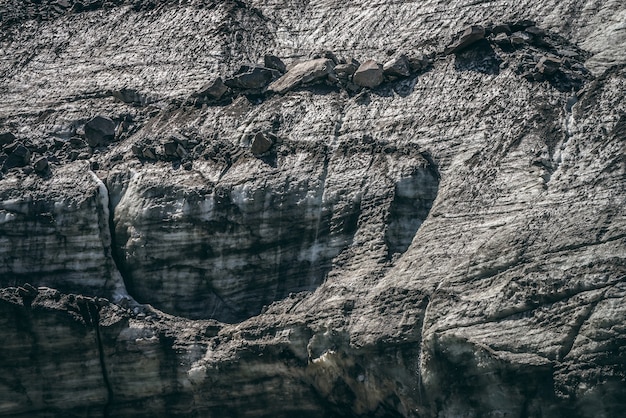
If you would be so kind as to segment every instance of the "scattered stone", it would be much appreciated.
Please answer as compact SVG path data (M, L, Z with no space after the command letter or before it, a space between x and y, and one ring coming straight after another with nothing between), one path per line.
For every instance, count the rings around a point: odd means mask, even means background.
M297 64L284 75L268 86L268 91L283 94L303 84L311 84L326 79L328 75L333 71L335 65L332 60L325 58L320 58L313 60L304 62Z
M355 59L351 59L349 63L339 64L334 67L334 71L337 76L340 80L348 80L356 71L361 64Z
M502 46L506 46L511 44L511 42L509 38L506 33L502 32L498 34L497 34L493 40L495 44Z
M532 36L529 34L525 32L515 32L509 38L512 45L517 47L529 44L532 40Z
M8 151L8 155L3 165L3 169L8 169L16 167L23 167L27 166L30 162L31 154L29 150L23 144L18 142L13 145L15 146L10 146L4 151Z
M532 20L526 19L521 19L523 20L519 20L505 23L510 27L510 28L512 32L522 31L529 27L534 26L536 26L536 22Z
M422 54L408 58L408 60L410 71L415 72L421 71L427 69L432 63L432 58L426 55Z
M508 35L512 34L510 26L506 24L501 24L494 26L491 30L492 35L496 35L503 34Z
M537 64L536 69L537 71L545 76L550 76L556 73L560 69L562 62L561 60L555 57L543 56Z
M546 35L546 31L536 26L531 26L527 28L523 31L533 36L534 37L540 38Z
M458 39L448 46L445 51L446 54L456 53L460 52L464 49L477 42L485 37L485 28L480 25L473 25L464 29L464 30L458 38Z
M182 166L186 171L189 171L193 169L193 162L191 161L187 161L183 163Z
M383 69L384 75L388 76L403 77L408 77L410 74L410 67L408 59L403 53L384 64Z
M359 66L359 67L353 76L353 82L359 86L364 87L373 88L379 86L383 81L383 66L374 60L368 60Z
M263 154L269 150L273 144L272 140L267 137L263 132L258 132L254 137L251 143L251 151L254 155L258 155Z
M274 73L271 69L259 66L251 67L244 66L240 71L243 71L224 81L224 84L229 87L234 88L248 90L256 90L265 88L270 83L274 77Z
M13 143L17 138L10 132L3 132L5 133L0 133L0 147Z
M157 160L156 151L156 149L152 147L147 147L142 150L143 157L152 160Z
M96 116L88 121L85 126L85 138L89 146L94 147L108 144L115 139L115 122L109 118L101 116Z
M49 168L49 163L47 158L46 157L42 157L38 159L37 159L33 166L36 173L43 174L47 172Z
M264 57L264 66L267 68L276 70L283 74L287 72L287 70L286 66L282 60L276 56L267 54Z
M119 90L111 91L111 95L121 101L125 103L136 105L141 105L141 106L145 105L149 102L145 96L136 90L127 88L123 88Z
M72 148L76 149L85 148L87 145L87 143L82 139L78 137L74 137L70 139L69 143Z
M206 84L202 87L195 93L191 96L198 97L207 97L211 99L218 100L222 98L224 94L228 91L228 87L224 83L221 77L219 77L211 82Z

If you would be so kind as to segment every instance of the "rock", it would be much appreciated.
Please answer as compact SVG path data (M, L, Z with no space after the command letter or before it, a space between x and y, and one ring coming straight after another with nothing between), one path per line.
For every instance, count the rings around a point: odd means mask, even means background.
M461 51L480 40L484 39L485 35L485 27L478 25L473 25L465 28L462 33L458 37L458 39L445 48L445 53L448 54L457 53Z
M125 87L118 90L111 91L111 95L121 101L125 103L142 106L150 103L151 101L146 98L146 96L135 89Z
M206 84L191 96L196 97L207 97L214 100L218 100L222 98L224 94L228 91L228 87L224 83L221 77L219 77L207 84Z
M251 151L254 155L258 155L263 154L269 150L273 144L272 140L267 137L264 133L260 132L254 135L254 137L251 143Z
M13 144L13 146L8 146L5 150L9 153L3 165L3 169L10 169L16 167L23 167L27 166L30 162L31 154L29 150L20 142Z
M178 148L179 144L175 141L173 140L169 140L163 144L164 150L165 155L168 157L178 157Z
M506 24L497 24L499 25L495 25L491 30L491 33L494 35L503 34L508 35L512 34L510 26Z
M268 86L268 91L283 94L299 86L306 84L312 84L323 80L334 70L334 64L332 60L324 58L317 59L296 64L283 76Z
M273 79L274 73L272 69L258 66L242 68L243 72L237 74L232 77L225 80L224 84L229 87L237 89L248 90L257 90L265 88Z
M2 132L4 133L0 133L0 149L4 147L6 145L13 143L17 138L10 132Z
M502 32L498 34L497 34L493 40L496 44L502 46L506 46L511 45L511 42L509 38L506 33Z
M334 72L339 79L344 81L349 79L356 71L360 65L360 63L354 59L351 59L349 63L339 64L334 67Z
M507 22L506 25L509 26L512 32L524 31L525 29L529 27L536 26L536 22L534 20L524 19L509 22Z
M536 26L531 26L524 29L524 33L525 32L536 38L542 38L546 34L545 30L542 29Z
M47 158L46 157L42 157L38 159L37 159L33 166L34 169L36 173L42 174L46 173L49 169L49 163Z
M85 124L84 133L87 144L92 147L107 145L115 139L115 122L108 117L100 116L96 116Z
M409 62L406 55L402 54L392 59L383 65L383 69L384 75L388 76L403 77L407 77L411 74Z
M369 60L361 64L354 74L353 77L353 82L357 85L363 87L373 88L379 86L383 81L383 66L374 60Z
M536 66L536 71L537 71L547 77L554 75L561 67L562 62L559 58L548 56L543 56L539 61Z
M415 72L426 70L432 63L432 56L428 56L423 54L418 55L409 57L408 59L410 71Z
M532 40L532 36L529 34L525 32L514 32L509 38L510 41L513 46L518 47L529 44Z
M264 66L267 68L276 70L284 74L287 70L286 66L282 60L278 57L273 55L266 54L264 57Z
M310 57L313 59L317 59L324 58L329 59L334 62L332 63L335 65L339 64L340 62L335 53L331 51L327 50L322 50L324 51L319 51L312 53Z

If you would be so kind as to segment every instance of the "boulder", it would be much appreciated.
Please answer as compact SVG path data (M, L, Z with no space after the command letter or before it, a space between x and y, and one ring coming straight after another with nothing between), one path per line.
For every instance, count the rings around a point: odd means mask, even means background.
M343 80L348 80L356 71L360 65L360 63L354 59L352 59L348 62L343 64L339 64L334 67L334 71L338 79Z
M502 32L498 34L497 34L493 40L497 45L503 46L510 45L511 43L509 37L506 33Z
M498 24L500 25L496 25L491 29L491 33L494 35L502 34L503 32L506 36L511 34L511 29L509 25L505 24Z
M522 46L527 44L531 42L532 40L532 36L525 32L521 32L519 31L514 33L509 37L510 41L513 46Z
M537 71L545 76L550 76L554 74L558 71L561 66L562 62L561 60L555 57L543 56L539 61L536 66Z
M29 150L21 143L15 143L14 145L7 148L8 155L4 163L3 168L8 169L16 167L22 167L27 166L30 162L31 154Z
M2 132L4 133L0 133L0 147L13 143L16 139L16 138L12 133L8 132Z
M47 158L46 157L42 157L38 159L37 159L35 163L33 165L35 172L42 174L47 172L49 168L49 163Z
M485 37L485 28L480 25L473 25L465 28L458 38L446 48L445 53L448 54L455 53L455 54L460 52L471 45L481 40Z
M267 68L276 70L283 74L287 72L286 66L282 60L278 57L273 55L266 54L264 57L264 66Z
M311 84L325 79L334 70L334 64L332 60L325 58L320 58L313 60L304 62L297 64L284 75L269 85L268 90L276 93L283 94L303 84Z
M264 67L259 66L249 67L245 66L239 71L242 71L232 77L225 80L224 83L228 87L245 90L257 90L265 88L270 83L274 77L274 70Z
M96 116L87 122L84 129L85 133L85 138L89 146L94 147L108 144L115 139L115 122L109 118L101 116Z
M272 140L263 133L259 131L254 137L251 143L251 152L256 155L262 154L266 152L270 149L273 144Z
M211 99L218 100L228 91L228 87L224 83L220 76L211 82L206 84L193 94L194 97L207 97Z
M388 76L401 77L407 77L411 74L408 58L403 54L392 59L383 65L383 69L384 75Z
M379 86L383 81L383 66L374 60L368 60L359 66L359 67L353 76L353 82L357 85L363 87L373 88Z

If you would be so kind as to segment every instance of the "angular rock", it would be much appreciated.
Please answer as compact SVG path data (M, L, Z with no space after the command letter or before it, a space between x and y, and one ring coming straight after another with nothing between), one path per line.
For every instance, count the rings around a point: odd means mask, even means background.
M456 41L452 42L445 50L446 54L458 53L473 44L484 38L486 32L484 27L480 25L473 25L465 28Z
M224 83L221 77L217 77L214 81L206 84L191 96L198 97L207 97L211 99L218 100L222 98L224 94L228 91L228 87Z
M257 90L265 88L273 79L274 73L272 69L256 66L247 69L243 66L243 72L236 74L232 77L225 80L224 84L229 87L238 89L249 90Z
M49 163L47 158L46 157L42 157L38 159L37 159L35 163L33 165L35 172L42 174L47 172L49 168Z
M96 116L88 121L85 126L85 138L89 146L94 147L106 145L115 139L115 122L108 117L100 116Z
M556 73L560 68L563 61L555 57L547 56L543 56L539 61L536 66L537 71L545 76L550 76Z
M283 76L268 86L268 91L283 94L303 84L311 84L325 79L333 70L335 65L332 60L325 58L320 58L313 60L304 62L297 64L293 67Z
M111 91L111 95L121 101L125 103L136 105L145 105L149 102L144 94L140 93L138 90L124 87L118 90Z
M339 64L334 67L334 71L337 77L341 80L346 80L350 78L356 71L360 65L360 63L354 59L351 59L349 63Z
M353 76L353 82L361 87L365 87L372 88L376 87L382 83L384 78L383 75L383 66L374 60L368 60L359 66L359 67Z
M520 31L513 33L509 38L512 45L517 47L529 44L532 40L532 36L529 34L525 32L518 32Z
M259 131L254 137L251 143L251 152L256 155L262 154L268 151L271 147L273 145L273 141L269 138L263 133Z
M502 34L503 33L507 35L511 35L511 29L509 25L505 24L498 24L500 25L496 25L491 29L491 33L494 35Z
M403 77L407 77L411 74L409 61L406 55L402 54L392 59L383 65L383 69L384 75L388 76Z
M22 167L27 166L30 162L31 152L21 143L16 143L15 146L9 147L10 151L3 165L3 169L8 169L16 167Z
M282 60L278 57L273 55L267 54L264 57L264 66L267 68L276 70L284 74L287 70L286 66Z
M4 133L0 133L0 148L4 147L6 145L13 143L16 139L16 137L10 132L2 132Z
M504 46L512 44L509 38L506 33L502 32L498 34L497 34L493 40L497 45Z

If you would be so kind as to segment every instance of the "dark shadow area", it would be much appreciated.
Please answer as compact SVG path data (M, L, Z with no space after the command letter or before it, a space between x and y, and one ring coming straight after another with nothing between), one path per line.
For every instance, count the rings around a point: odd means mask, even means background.
M498 55L487 40L484 39L477 42L461 52L456 54L455 65L455 69L458 71L473 71L491 75L498 75L500 71L500 65L503 61Z

